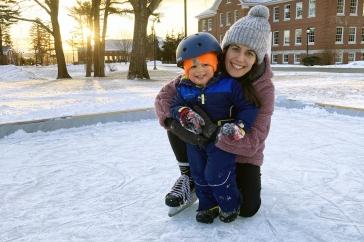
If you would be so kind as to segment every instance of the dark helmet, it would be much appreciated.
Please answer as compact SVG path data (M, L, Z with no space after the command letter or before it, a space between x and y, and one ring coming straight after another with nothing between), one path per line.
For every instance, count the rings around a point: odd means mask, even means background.
M220 45L214 36L209 33L205 32L198 32L198 33L188 36L182 39L177 48L176 53L176 59L178 67L182 67L183 61L189 59L194 58L208 52L215 52L218 54L222 52Z

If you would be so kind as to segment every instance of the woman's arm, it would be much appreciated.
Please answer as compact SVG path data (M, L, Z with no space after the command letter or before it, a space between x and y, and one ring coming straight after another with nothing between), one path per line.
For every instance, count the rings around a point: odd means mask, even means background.
M216 146L224 151L247 157L251 157L254 156L258 149L262 147L268 135L271 121L271 117L273 113L274 103L274 89L273 85L267 85L262 89L258 91L260 95L261 99L261 106L258 111L256 119L251 129L251 131L246 133L243 139L237 140L232 140L225 136L219 136L217 141Z
M176 84L181 80L181 76L178 76L173 80L168 83L164 86L162 88L156 97L154 105L155 105L155 111L158 118L161 126L167 129L166 123L165 122L167 118L172 118L171 112L170 111L170 107L173 99L176 95Z

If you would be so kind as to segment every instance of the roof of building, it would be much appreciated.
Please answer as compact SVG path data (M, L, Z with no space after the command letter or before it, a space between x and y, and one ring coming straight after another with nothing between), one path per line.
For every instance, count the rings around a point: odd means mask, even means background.
M216 15L218 9L220 4L221 4L222 0L215 0L215 1L210 8L197 15L196 18L201 19L199 18L203 18L210 17ZM239 6L240 5L243 7L245 5L247 6L252 5L266 3L273 2L277 0L239 0L240 2Z

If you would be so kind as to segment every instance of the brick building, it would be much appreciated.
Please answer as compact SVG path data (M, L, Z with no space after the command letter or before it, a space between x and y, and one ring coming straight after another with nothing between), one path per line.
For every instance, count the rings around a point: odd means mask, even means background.
M271 57L272 63L276 63L299 64L306 55L313 56L320 56L320 64L325 64L346 63L357 60L364 60L364 0L216 0L211 7L197 16L199 25L198 27L199 31L207 31L213 34L220 42L228 28L239 18L245 16L251 7L260 4L267 6L270 10L270 16L269 21L272 28L272 36Z

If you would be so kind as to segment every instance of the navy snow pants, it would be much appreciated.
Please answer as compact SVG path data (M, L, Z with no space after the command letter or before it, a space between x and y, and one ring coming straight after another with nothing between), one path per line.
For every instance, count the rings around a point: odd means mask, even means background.
M226 212L230 212L237 209L240 205L240 195L236 181L236 170L235 155L224 151L216 147L214 143L210 143L201 148L195 145L187 144L187 152L190 165L191 174L195 183L196 193L199 200L199 206L198 210L206 210L218 204L222 211Z

